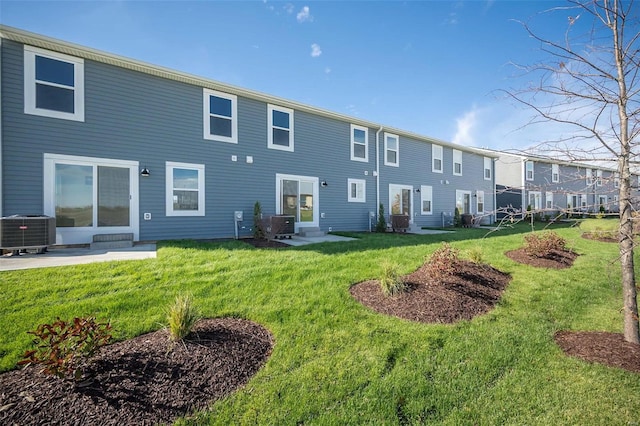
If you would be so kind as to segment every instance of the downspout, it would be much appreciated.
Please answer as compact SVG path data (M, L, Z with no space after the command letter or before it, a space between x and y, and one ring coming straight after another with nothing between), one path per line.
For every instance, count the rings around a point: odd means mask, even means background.
M524 220L526 217L527 208L526 185L526 165L527 159L523 157L522 164L522 168L524 171L524 173L521 173L522 184L521 203L521 220Z
M4 126L2 114L2 94L2 62L2 35L0 32L0 217L4 216L3 215L3 207L4 203L3 192L3 159L2 154L3 150L2 141L2 137Z
M493 165L492 175L493 197L493 222L491 223L496 223L498 222L497 215L498 210L497 201L497 196L496 173L496 164L498 160L498 158L493 158L493 162L492 167Z
M376 205L374 211L376 214L376 219L378 216L380 201L380 186L379 163L379 136L383 129L382 125L376 133L376 168L374 172L376 179Z

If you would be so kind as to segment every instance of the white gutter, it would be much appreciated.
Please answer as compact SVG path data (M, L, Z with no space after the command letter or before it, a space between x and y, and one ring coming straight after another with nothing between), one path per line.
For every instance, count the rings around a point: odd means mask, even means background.
M375 205L376 220L378 217L380 201L380 178L379 169L380 171L379 164L380 163L379 156L379 136L383 129L382 125L376 133L376 168L374 172L376 179L376 207ZM377 224L377 219L376 222Z
M2 115L2 99L3 99L1 94L2 90L2 37L0 37L0 217L4 216L3 215L3 205L4 203L2 187L3 189L3 164L2 153L3 151L2 142L3 124L4 126Z

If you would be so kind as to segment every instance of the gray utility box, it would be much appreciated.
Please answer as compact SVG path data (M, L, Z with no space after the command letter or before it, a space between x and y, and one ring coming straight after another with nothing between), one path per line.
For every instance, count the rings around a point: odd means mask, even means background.
M406 232L406 231L409 227L409 216L407 215L391 215L391 220L392 228L394 232Z
M0 218L0 249L9 250L36 249L40 252L46 251L47 246L55 244L56 240L56 221L54 217L39 215L14 215Z
M270 217L270 233L276 238L282 238L287 237L291 238L295 233L295 220L294 216L286 215L275 215Z

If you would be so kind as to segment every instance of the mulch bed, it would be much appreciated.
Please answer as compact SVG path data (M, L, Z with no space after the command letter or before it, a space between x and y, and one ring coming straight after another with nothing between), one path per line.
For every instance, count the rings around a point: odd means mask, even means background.
M411 274L404 277L404 281L409 285L409 291L392 297L384 295L377 280L365 281L352 286L349 291L355 299L364 305L378 312L414 321L432 323L452 323L462 320L467 320L490 310L499 300L511 277L487 265L482 265L460 260L455 274L447 278L445 282L433 280L423 266Z
M279 241L273 240L262 239L248 238L245 239L241 239L241 241L253 246L257 248L271 248L269 249L281 248L292 247L285 243Z
M586 239L603 242L612 243L617 243L619 242L617 238L605 237L601 237L596 234L589 232L583 232L581 236Z
M0 424L148 425L173 422L176 418L204 408L245 384L260 368L271 353L273 342L271 334L261 326L246 320L223 318L200 320L187 340L171 345L167 330L161 330L107 346L101 349L86 369L86 376L91 378L86 386L79 386L70 381L41 374L39 366L32 366L0 375Z
M567 355L579 358L586 361L600 363L608 366L621 368L636 373L640 373L640 345L632 343L626 342L622 334L606 332L592 332L584 331L580 332L560 331L555 334L555 341Z
M562 269L571 267L574 261L578 256L578 254L572 251L566 250L553 250L549 256L543 257L539 257L528 255L523 247L519 249L506 252L505 255L516 262L540 268L555 269Z

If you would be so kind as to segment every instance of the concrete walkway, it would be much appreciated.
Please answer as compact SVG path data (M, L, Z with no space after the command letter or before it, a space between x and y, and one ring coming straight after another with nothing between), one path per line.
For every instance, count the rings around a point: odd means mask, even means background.
M352 241L356 238L345 237L336 235L332 235L328 234L323 236L315 237L303 237L295 235L290 239L283 239L275 240L292 246L300 246L317 243L328 242L341 242Z

